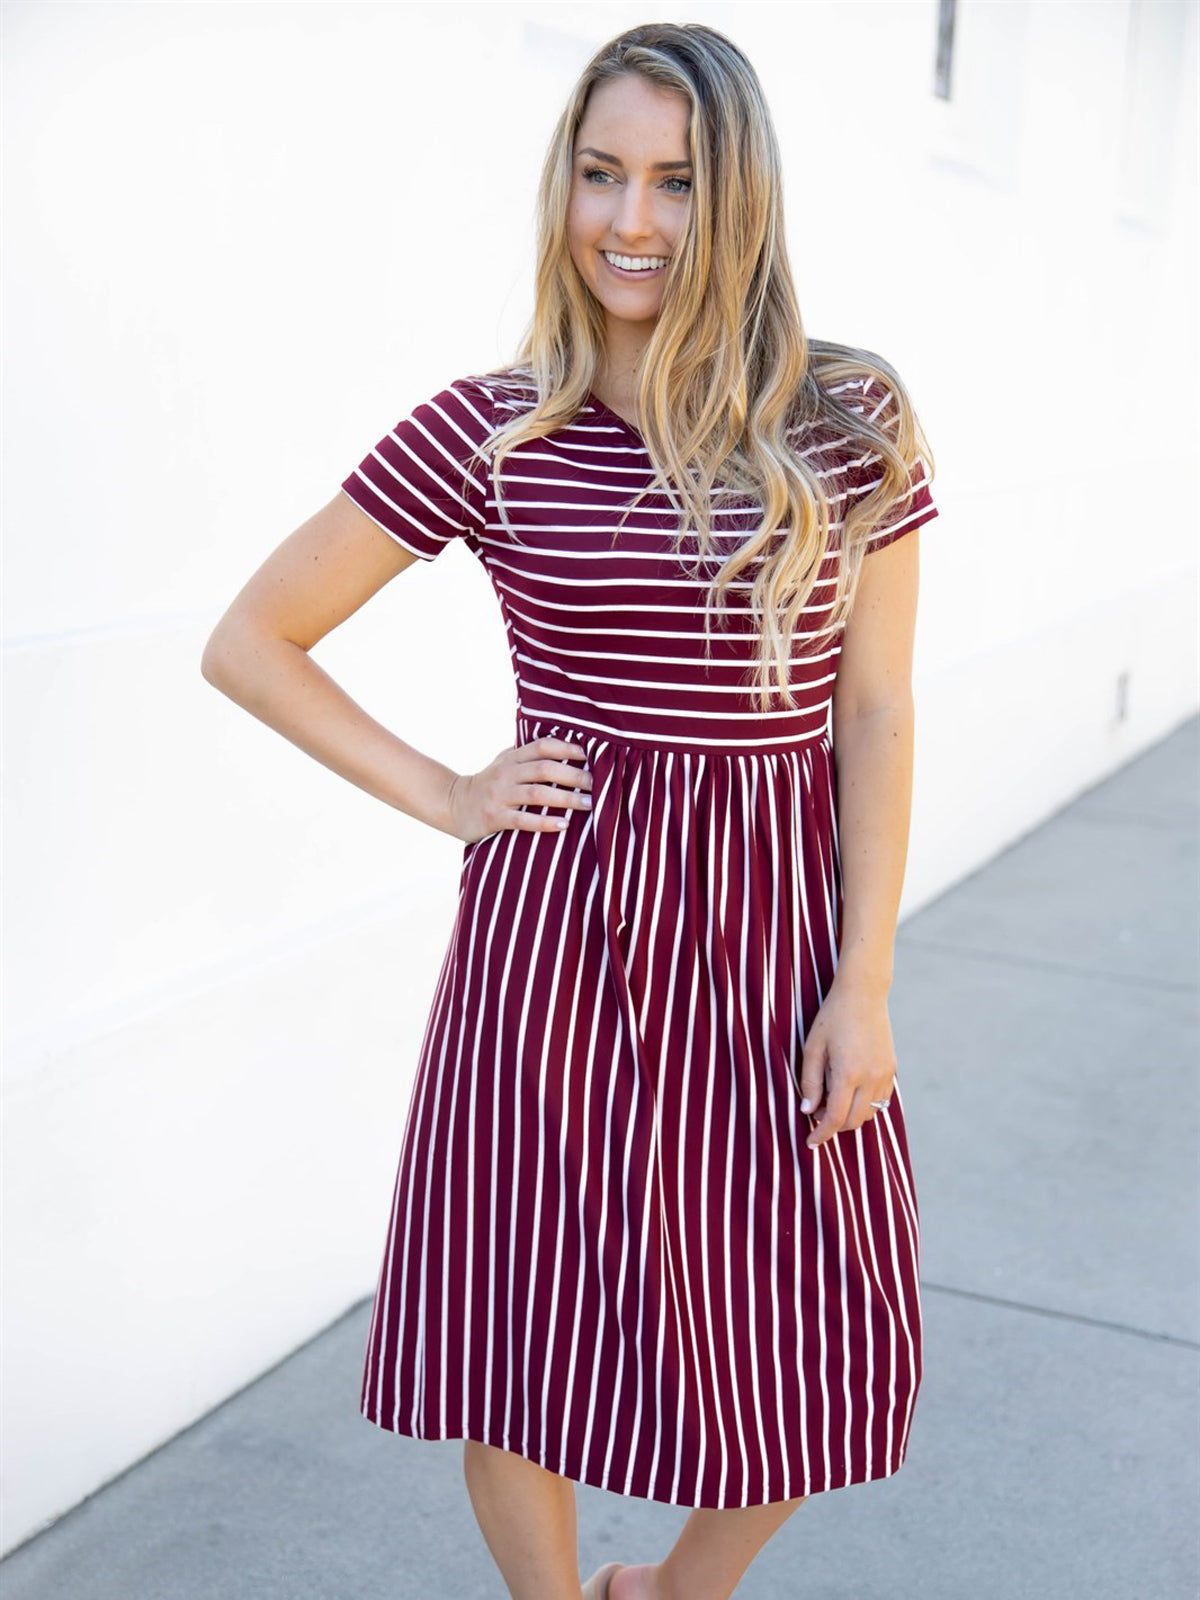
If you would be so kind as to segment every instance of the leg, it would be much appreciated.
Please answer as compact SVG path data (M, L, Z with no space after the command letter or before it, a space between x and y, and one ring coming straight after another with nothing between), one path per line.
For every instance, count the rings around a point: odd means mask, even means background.
M729 1600L755 1556L807 1497L747 1507L693 1510L670 1553L656 1566L629 1567L617 1574L610 1588L610 1600Z
M489 1549L514 1600L582 1600L578 1565L575 1490L572 1482L512 1452L471 1440L464 1440L464 1475L475 1514Z

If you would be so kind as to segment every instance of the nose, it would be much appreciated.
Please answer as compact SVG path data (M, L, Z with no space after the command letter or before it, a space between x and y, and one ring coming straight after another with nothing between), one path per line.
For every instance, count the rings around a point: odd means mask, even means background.
M617 204L613 232L623 240L632 243L643 241L655 234L651 200L645 188L630 181L624 187Z

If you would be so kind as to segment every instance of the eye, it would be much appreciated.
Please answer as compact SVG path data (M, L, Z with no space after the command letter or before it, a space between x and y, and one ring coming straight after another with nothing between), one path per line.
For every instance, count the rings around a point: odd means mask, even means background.
M691 190L692 184L691 180L676 176L672 176L663 181L667 183L675 183L684 185L682 189L671 189L670 193L678 195L686 193ZM607 179L610 175L605 170L594 167L584 167L582 174L585 183L590 183L592 179L598 177ZM607 186L606 183L598 186Z

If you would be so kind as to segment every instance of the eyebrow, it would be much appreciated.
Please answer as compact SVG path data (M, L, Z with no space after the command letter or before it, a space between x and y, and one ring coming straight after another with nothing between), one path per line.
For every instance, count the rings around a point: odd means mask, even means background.
M592 147L584 147L577 152L578 156L589 155L609 162L615 165L623 165L618 157ZM654 163L651 170L656 171L664 171L692 167L691 160L685 160Z

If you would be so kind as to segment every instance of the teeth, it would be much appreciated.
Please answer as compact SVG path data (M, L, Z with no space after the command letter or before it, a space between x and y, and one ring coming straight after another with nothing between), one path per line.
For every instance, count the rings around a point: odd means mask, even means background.
M627 270L647 270L665 266L668 258L653 257L637 258L616 255L606 251L604 255L609 262Z

